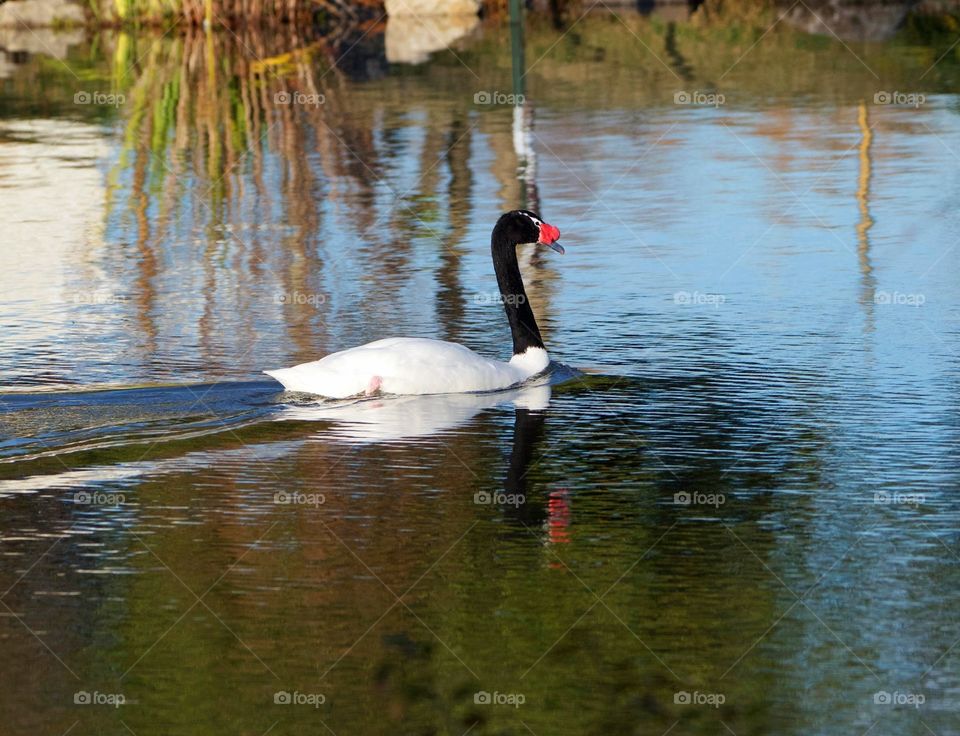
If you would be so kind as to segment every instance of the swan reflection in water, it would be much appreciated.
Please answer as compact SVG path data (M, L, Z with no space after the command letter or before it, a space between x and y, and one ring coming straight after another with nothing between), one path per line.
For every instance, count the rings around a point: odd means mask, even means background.
M494 502L501 498L512 501L499 504L507 519L529 530L540 528L544 530L546 544L560 544L570 542L571 507L569 489L552 488L542 497L531 488L529 473L542 459L544 450L545 421L551 396L550 376L546 375L515 389L481 393L392 396L359 399L346 403L321 402L287 405L277 417L277 421L322 421L330 424L315 438L357 444L390 443L431 437L463 426L482 411L500 406L513 405L514 423L509 461L503 483L503 494L492 494Z
M387 396L359 399L343 403L324 402L288 405L276 418L280 421L328 421L332 424L323 433L323 437L357 443L392 442L427 437L462 426L483 410L510 404L517 408L539 411L546 410L551 394L548 376L516 388L496 392Z

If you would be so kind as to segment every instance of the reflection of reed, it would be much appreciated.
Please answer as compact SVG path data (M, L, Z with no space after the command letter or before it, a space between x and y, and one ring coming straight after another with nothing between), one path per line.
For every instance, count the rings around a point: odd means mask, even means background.
M314 147L308 138L310 131L330 131L323 104L280 104L276 101L312 94L317 101L334 94L322 85L327 67L316 60L318 47L290 39L298 49L278 56L274 44L253 33L239 38L207 32L151 41L146 54L124 34L119 36L114 59L115 84L124 90L129 101L122 149L110 178L113 185L107 215L125 223L131 214L137 224L131 233L139 255L137 318L147 339L141 349L154 355L156 280L160 247L184 219L205 235L202 262L194 272L203 274L202 295L204 302L198 324L205 362L223 353L217 349L218 316L224 307L215 301L225 272L218 260L228 252L249 269L233 276L262 282L267 259L276 254L265 248L259 218L282 221L290 234L283 238L282 267L272 276L282 282L281 290L308 294L316 291L308 281L319 271L315 247L320 226L320 211L313 195L319 185L309 159ZM292 309L287 311L291 334L305 352L315 349L316 310ZM334 174L351 174L372 188L373 178L358 169L347 173L343 154L335 158ZM276 151L282 164L276 181L268 181L265 151ZM252 323L240 324L245 337L256 335ZM118 186L130 171L129 187ZM135 80L125 77L135 67ZM127 194L125 203L116 199Z
M137 156L134 165L132 184L137 236L137 248L140 265L136 288L137 320L145 340L143 347L149 356L156 352L156 328L152 320L156 298L155 280L157 265L155 254L149 244L151 231L150 222L148 215L149 201L146 184L149 170L149 162L146 156Z
M870 258L868 233L874 223L870 214L869 207L870 182L872 166L870 151L873 134L868 122L866 103L860 102L858 112L858 124L862 135L859 147L859 166L857 199L860 218L856 228L858 244L857 248L862 286L861 302L867 307L868 313L872 315L876 283Z

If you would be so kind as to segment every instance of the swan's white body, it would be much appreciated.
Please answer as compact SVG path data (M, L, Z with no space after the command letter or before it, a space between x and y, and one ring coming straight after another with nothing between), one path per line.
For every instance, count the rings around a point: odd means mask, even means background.
M332 398L343 398L377 391L388 394L430 394L493 391L517 385L546 369L549 363L547 352L541 348L531 347L506 362L490 360L459 344L427 338L387 338L328 355L321 359L284 369L265 371L288 390L315 394Z

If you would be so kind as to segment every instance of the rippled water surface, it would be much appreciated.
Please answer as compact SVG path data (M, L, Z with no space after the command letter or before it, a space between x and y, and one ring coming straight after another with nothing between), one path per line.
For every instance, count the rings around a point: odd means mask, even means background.
M106 34L33 50L0 70L0 551L0 704L9 733L864 734L960 734L960 627L954 602L960 581L958 259L958 65L953 36L908 24L884 40L841 39L797 23L595 12L557 27L536 18L528 28L524 108L484 102L512 92L507 27L490 19L445 50L404 57L378 26L339 39ZM446 338L506 359L510 341L489 259L489 232L500 211L532 207L561 229L567 255L521 249L527 289L554 363L550 373L513 392L327 402L287 394L260 372L393 334ZM922 94L922 104L885 104L877 93ZM76 93L122 95L120 103L74 103Z

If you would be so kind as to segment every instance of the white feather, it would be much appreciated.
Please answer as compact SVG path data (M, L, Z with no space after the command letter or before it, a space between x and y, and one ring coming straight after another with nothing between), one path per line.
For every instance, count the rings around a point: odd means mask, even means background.
M540 348L530 348L521 355L515 355L509 363L487 359L460 344L425 338L388 338L328 355L322 359L288 368L264 372L281 382L287 390L310 393L332 398L344 398L365 393L377 382L380 392L390 394L435 394L498 390L514 386L543 371L550 364L546 351Z

